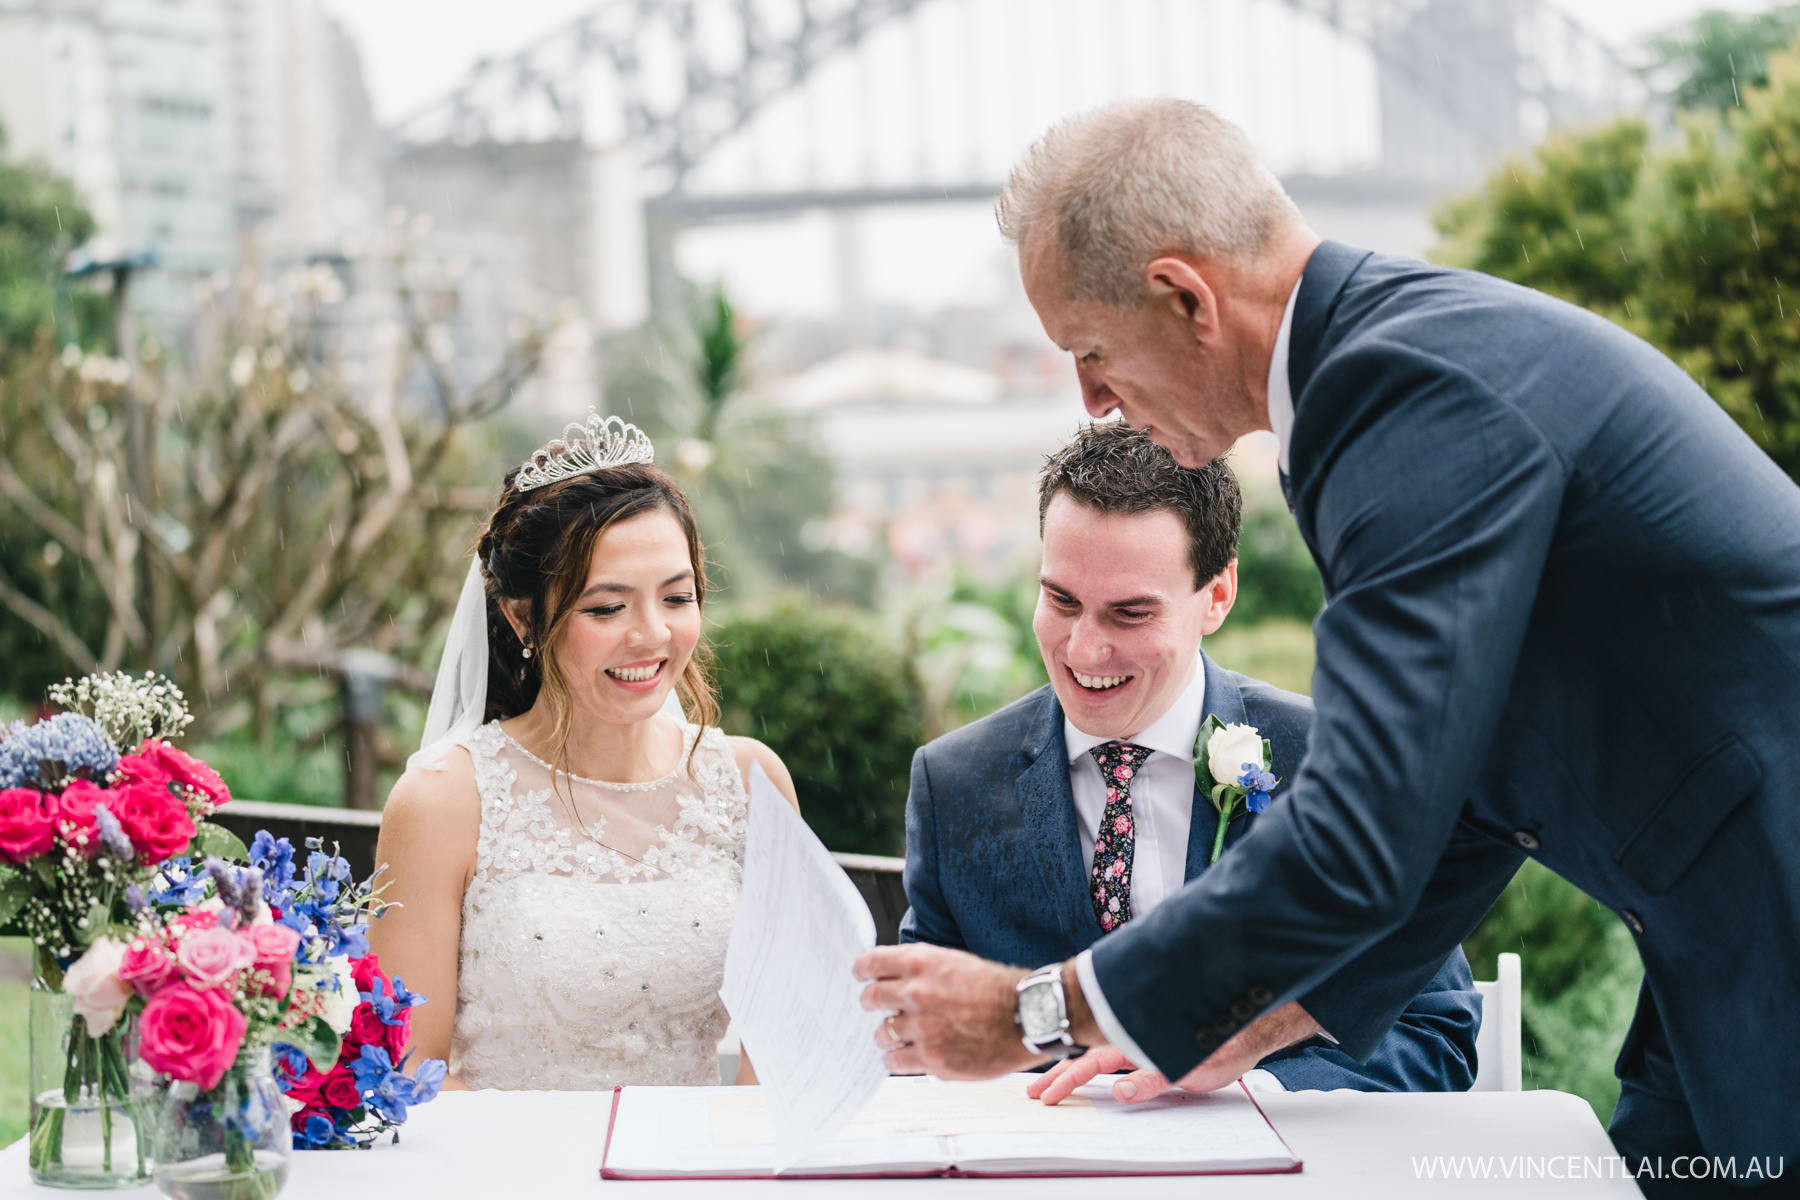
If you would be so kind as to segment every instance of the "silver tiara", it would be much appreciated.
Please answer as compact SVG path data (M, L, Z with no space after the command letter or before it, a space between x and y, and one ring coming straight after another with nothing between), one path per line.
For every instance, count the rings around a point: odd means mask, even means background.
M519 470L513 484L515 492L520 493L596 470L624 465L654 462L654 449L650 438L640 429L616 416L600 417L597 411L591 409L586 422L567 424L562 437L550 441L536 451Z

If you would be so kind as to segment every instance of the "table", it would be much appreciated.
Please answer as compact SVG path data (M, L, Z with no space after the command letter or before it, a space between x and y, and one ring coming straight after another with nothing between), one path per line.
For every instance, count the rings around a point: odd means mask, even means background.
M1144 1178L1129 1181L1131 1200L1256 1197L1277 1200L1299 1197L1556 1197L1635 1198L1640 1194L1586 1101L1555 1091L1436 1094L1374 1094L1340 1091L1258 1094L1259 1103L1306 1167L1296 1175ZM897 1200L931 1191L942 1200L1093 1200L1099 1180L665 1181L599 1181L598 1172L611 1094L530 1092L449 1092L416 1111L401 1131L401 1142L364 1152L297 1152L283 1200L357 1200L369 1196L500 1199L592 1195L597 1188L619 1200L629 1191L643 1200L772 1200L825 1200L878 1193ZM0 1152L0 1199L76 1195L33 1187L28 1181L25 1144L22 1140ZM148 1188L110 1194L137 1200L158 1194ZM1457 1165L1465 1178L1447 1179L1444 1171ZM1487 1180L1467 1177L1485 1168Z

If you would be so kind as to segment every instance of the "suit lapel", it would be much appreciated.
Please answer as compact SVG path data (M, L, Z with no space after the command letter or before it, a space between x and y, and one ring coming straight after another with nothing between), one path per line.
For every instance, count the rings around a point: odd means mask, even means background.
M1354 272L1370 253L1326 239L1315 249L1303 272L1290 333L1289 380L1295 415L1289 439L1289 476L1284 477L1283 495L1314 560L1319 565L1325 593L1328 598L1334 589L1315 542L1308 501L1312 447L1304 430L1306 389L1317 366L1324 335L1334 315L1342 290Z
M1207 867L1216 833L1218 814L1207 795L1195 782L1184 881L1192 881ZM1234 679L1202 651L1201 660L1206 673L1203 718L1216 715L1223 723L1248 723L1241 693ZM1234 824L1243 825L1247 819L1241 816Z
M1056 907L1058 919L1073 944L1084 947L1092 944L1102 933L1088 898L1087 866L1082 860L1078 824L1070 781L1061 705L1047 687L1044 702L1027 738L1025 752L1030 761L1015 781L1024 824L1031 842L1028 851L1040 900Z

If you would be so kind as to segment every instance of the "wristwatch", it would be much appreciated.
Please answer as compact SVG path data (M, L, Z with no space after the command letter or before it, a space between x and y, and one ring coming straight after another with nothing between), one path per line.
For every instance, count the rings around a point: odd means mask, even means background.
M1062 1059L1084 1054L1087 1048L1076 1043L1071 1034L1061 964L1051 964L1030 972L1016 984L1015 1023L1020 1027L1023 1044L1034 1055Z

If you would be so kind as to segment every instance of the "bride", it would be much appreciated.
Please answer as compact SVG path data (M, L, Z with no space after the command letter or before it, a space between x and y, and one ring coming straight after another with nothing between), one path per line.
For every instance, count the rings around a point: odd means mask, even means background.
M793 803L792 779L776 754L754 739L723 735L711 685L699 655L706 570L695 519L681 490L654 464L649 438L617 418L592 416L506 475L498 504L482 533L445 650L422 747L387 799L377 851L392 908L369 938L388 972L433 1000L413 1011L413 1048L450 1064L446 1088L601 1089L620 1084L719 1083L717 1044L729 1021L717 995L741 874L748 774L756 763ZM692 720L681 720L670 691L676 688ZM746 1058L736 1081L755 1081Z

